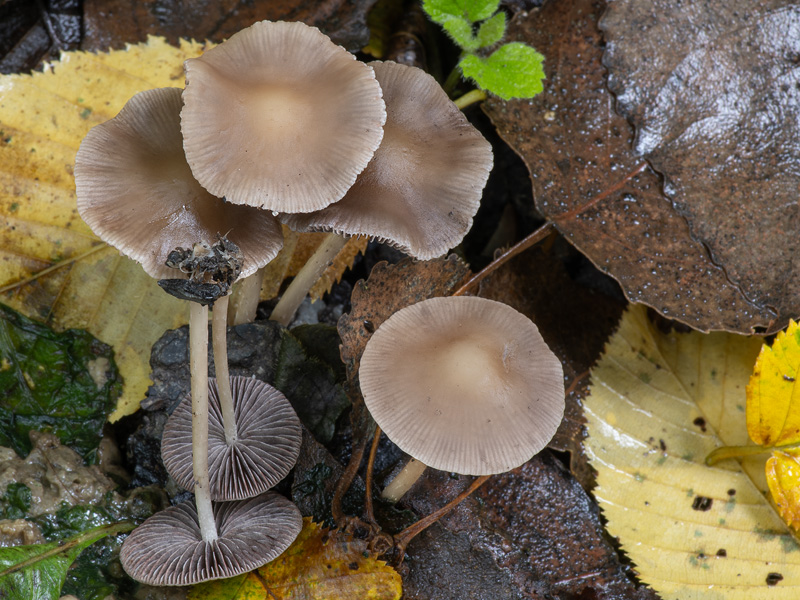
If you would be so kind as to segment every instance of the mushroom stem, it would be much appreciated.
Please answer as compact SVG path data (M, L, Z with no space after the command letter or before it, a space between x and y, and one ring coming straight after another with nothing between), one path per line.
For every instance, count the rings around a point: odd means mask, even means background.
M463 110L467 107L475 103L485 100L487 96L486 92L479 89L474 89L454 100L454 104L461 110Z
M231 446L237 440L237 430L229 374L227 348L227 317L230 294L219 298L215 303L212 312L212 340L217 389L219 397L226 443Z
M335 233L329 233L288 287L271 314L270 320L276 321L284 326L288 325L303 300L313 285L330 265L335 257L347 242L346 238Z
M192 406L193 419L192 426L192 451L195 500L202 539L208 542L218 538L209 490L208 449L208 307L191 301L190 306L190 359Z
M260 296L264 272L263 266L252 275L241 280L235 288L227 310L228 314L228 325L236 325L253 322L255 319Z
M384 499L392 503L396 503L415 483L426 469L426 465L412 457L396 477L385 487L381 495Z

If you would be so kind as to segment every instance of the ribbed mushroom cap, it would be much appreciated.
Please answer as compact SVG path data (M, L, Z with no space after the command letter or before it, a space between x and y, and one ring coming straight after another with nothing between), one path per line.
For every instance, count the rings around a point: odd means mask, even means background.
M192 248L195 242L215 243L220 235L225 235L241 249L245 258L241 276L246 277L274 258L282 247L282 230L272 215L254 208L231 205L208 193L194 178L184 156L180 127L181 89L162 88L142 92L131 98L116 117L93 128L82 142L76 158L75 173L78 211L84 220L99 237L142 265L147 273L156 278L180 278L182 274L164 264L170 251L177 247Z
M238 500L258 495L274 486L287 475L296 462L299 455L302 434L300 422L293 408L283 394L268 384L252 378L234 376L230 379L238 439L230 446L226 441L216 379L209 379L209 428L208 455L210 482L209 490L212 500L220 501ZM192 419L191 398L186 397L178 406L168 420L162 439L162 459L167 470L180 486L189 490L193 489L192 446Z
M186 156L196 178L212 193L223 196L230 202L285 212L306 212L322 208L341 198L367 164L380 143L386 113L380 88L371 69L316 29L298 22L262 22L240 31L220 45L185 63L187 83L182 120Z
M561 363L546 345L536 326L526 317L505 304L477 297L446 297L426 300L400 310L382 324L367 343L359 369L360 384L368 410L386 435L404 451L427 465L441 470L472 475L487 475L507 471L524 463L545 446L556 432L564 412L564 387Z
M420 69L391 62L372 62L372 66L383 89L387 115L383 141L369 164L343 199L322 210L308 214L287 214L280 217L285 224L298 231L331 231L348 235L366 235L391 244L419 259L426 260L443 254L459 243L470 228L493 163L491 146L467 120L432 77Z
M137 581L154 586L190 585L214 579L227 578L256 569L277 557L295 540L302 528L302 517L296 506L285 498L271 491L260 496L239 502L214 503L213 508L218 534L218 540L207 542L202 540L195 504L192 500L168 508L150 517L130 534L123 544L120 557L124 570Z

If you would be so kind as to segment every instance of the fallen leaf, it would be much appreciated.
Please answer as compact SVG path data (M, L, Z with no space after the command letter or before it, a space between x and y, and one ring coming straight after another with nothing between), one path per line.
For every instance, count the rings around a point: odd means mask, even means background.
M780 514L788 524L796 530L800 530L800 465L798 461L798 450L785 447L800 444L800 415L797 392L800 388L796 382L800 369L800 327L795 321L790 321L789 327L777 335L772 345L764 344L757 359L747 389L747 404L746 423L750 439L765 450L774 449L766 464L766 476L772 498Z
M68 330L60 334L19 314L0 304L0 390L4 390L0 399L0 445L13 448L20 456L25 456L33 449L29 431L50 431L90 462L101 440L103 427L122 387L110 348L84 331Z
M617 107L636 128L635 150L665 177L664 190L679 213L686 218L694 238L708 247L716 264L724 268L731 281L740 288L758 313L773 312L769 333L784 328L789 318L800 314L800 265L795 245L800 216L797 204L797 166L800 162L800 80L798 76L800 5L784 0L734 0L725 4L725 10L703 0L684 1L678 11L670 0L617 0L610 2L600 25L608 42L603 63L609 68L609 86L617 97Z
M183 61L202 53L204 45L183 41L179 47L170 46L164 39L152 37L146 43L107 53L65 53L59 62L48 65L43 73L4 76L0 81L0 215L5 226L0 232L0 300L26 315L43 321L57 330L69 328L84 329L114 349L116 361L125 383L115 411L108 418L112 422L137 410L149 384L149 350L164 331L187 323L186 304L164 293L140 266L98 240L77 214L72 172L76 150L90 128L114 116L133 94L148 88L184 85ZM274 295L287 275L295 246L310 254L316 248L316 238L294 234L294 244L278 255L262 286ZM339 277L366 241L354 240L345 247L316 290L320 293Z
M0 549L0 598L19 599L27 598L38 600L57 600L65 580L68 568L82 550L103 537L132 530L135 526L128 522L94 528L69 539L51 543L28 546L20 546Z
M758 356L747 390L747 430L753 442L761 446L774 446L800 443L800 384L795 380L800 378L800 326L792 320L787 329L779 333L771 346L765 344Z
M605 69L601 61L603 41L596 24L605 4L591 0L568 0L547 3L540 11L519 12L509 24L508 39L528 43L545 56L545 91L530 100L500 101L492 98L482 105L506 141L524 158L531 175L536 206L560 231L600 269L618 280L629 300L647 304L664 315L702 330L728 330L749 333L754 327L767 325L775 316L769 309L749 301L719 266L715 265L703 244L693 239L686 221L661 193L659 177L630 148L631 129L625 119L614 112L614 100L606 88ZM671 7L661 14L670 15L678 11Z
M144 41L150 33L155 32L166 37L172 43L177 43L181 38L208 39L219 43L241 29L261 20L299 21L318 27L336 43L354 51L367 44L369 33L366 24L366 15L376 0L328 0L324 2L308 2L297 0L196 0L188 4L178 0L84 0L84 23L85 35L82 47L87 50L105 50L110 47L119 47L121 40L132 42Z
M748 438L744 420L746 383L762 340L729 334L661 333L648 321L644 307L634 306L625 313L616 334L608 342L605 353L593 370L591 394L585 401L588 434L585 447L598 478L594 493L607 521L609 534L618 537L622 550L629 556L642 581L652 586L665 600L709 597L722 599L797 598L800 581L800 547L765 497L767 487L762 458L750 457L737 461L725 460L710 468L703 461L710 451L721 445L745 445Z
M305 517L303 530L293 544L279 557L256 571L230 579L213 581L192 587L187 595L190 600L399 600L402 594L400 575L385 563L371 555L364 540L354 539L351 535L326 529Z

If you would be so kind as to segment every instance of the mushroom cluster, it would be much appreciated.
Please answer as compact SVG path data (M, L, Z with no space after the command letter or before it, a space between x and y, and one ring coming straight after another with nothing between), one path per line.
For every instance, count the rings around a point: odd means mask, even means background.
M115 118L90 130L77 153L75 171L79 213L98 236L141 264L165 291L190 302L191 395L173 413L163 435L162 454L167 469L180 485L195 492L195 500L154 515L128 537L122 549L122 565L137 580L158 585L184 585L238 574L270 561L289 545L300 529L300 515L291 503L268 490L290 471L299 453L300 424L284 396L264 383L228 376L225 336L228 295L235 281L255 274L277 255L282 245L281 222L299 231L328 231L332 234L277 306L273 318L286 324L331 254L345 244L343 236L364 235L385 241L420 259L433 258L459 243L470 227L492 164L491 148L431 77L418 69L388 62L363 64L316 29L300 23L262 21L185 64L186 88L148 90L133 97ZM207 359L209 306L213 306L212 335L217 377L209 382Z

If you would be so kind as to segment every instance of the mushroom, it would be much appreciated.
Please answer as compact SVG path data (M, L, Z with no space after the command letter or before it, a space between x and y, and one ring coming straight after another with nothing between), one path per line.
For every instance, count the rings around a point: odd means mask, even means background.
M381 92L371 68L360 62L317 29L298 22L277 22L261 21L237 33L224 42L185 64L187 86L183 94L185 104L181 116L186 156L195 177L210 193L225 197L229 202L284 212L316 211L341 198L366 166L381 141L386 114Z
M369 164L342 199L319 211L279 215L282 222L297 231L327 231L346 236L365 235L390 244L421 260L431 259L458 245L470 228L493 163L491 146L469 122L432 77L418 68L391 62L369 62L383 90L387 113L383 141ZM342 237L331 237L321 246L320 257L314 257L289 287L274 310L271 318L286 325L315 280L324 268L345 242Z
M222 200L211 195L194 180L184 156L179 123L181 90L166 88L146 91L134 96L115 118L92 129L83 141L76 157L75 173L79 213L97 235L143 265L146 272L155 277L169 277L177 266L182 272L167 288L190 301L190 356L192 380L192 411L195 417L192 432L194 486L197 526L203 541L210 544L219 537L209 491L207 443L208 437L208 304L225 292L237 275L251 273L275 257L283 243L281 229L273 217L255 208L226 205ZM133 540L151 540L157 546L164 541L142 535ZM244 266L238 262L239 248L248 256Z
M209 386L210 395L209 402L210 414L208 447L211 499L217 501L239 500L258 495L272 487L285 477L294 465L299 455L302 432L299 420L291 405L283 394L268 384L252 378L231 377L231 387L235 400L236 420L239 424L237 440L233 443L227 443L220 413L220 405L216 382L212 379ZM167 422L162 439L162 458L166 469L181 487L191 490L193 482L191 455L192 449L187 440L191 439L192 417L191 403L186 400L179 404Z
M156 586L190 585L209 580L233 577L260 567L280 555L294 540L302 528L302 517L296 506L288 500L272 491L248 500L214 504L214 514L219 537L208 541L202 534L195 505L191 501L170 507L152 516L130 534L123 544L120 557L124 570L137 581Z
M481 298L460 296L428 299L400 310L383 323L368 342L361 359L359 377L366 406L379 426L395 444L422 464L446 471L469 475L489 475L510 470L526 462L549 442L560 424L565 407L562 364L546 345L536 326L528 318L505 304ZM397 500L414 481L394 479L390 495Z

